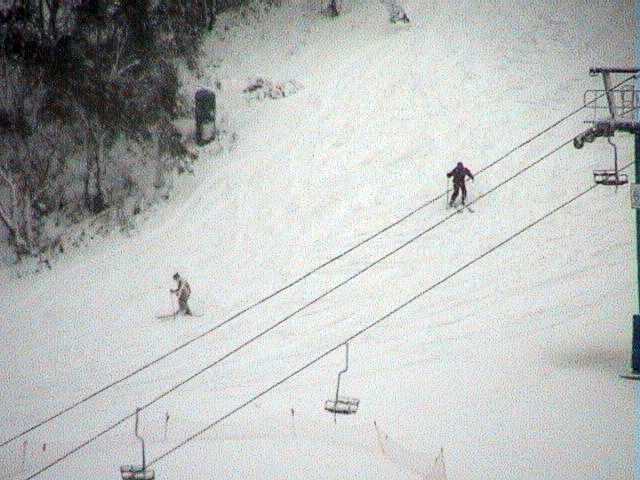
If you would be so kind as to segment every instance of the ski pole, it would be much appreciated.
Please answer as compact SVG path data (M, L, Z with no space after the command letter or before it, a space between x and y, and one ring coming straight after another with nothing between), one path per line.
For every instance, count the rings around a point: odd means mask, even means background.
M170 292L171 304L171 308L173 312L173 318L175 321L177 313L175 306L175 304L173 300L173 294L174 293Z
M445 201L446 203L445 208L448 209L449 207L449 179L447 176L446 181L446 190Z
M471 181L472 189L469 189L470 195L470 202L473 201L475 201L478 196L478 192L483 193L476 187L475 183L475 179Z

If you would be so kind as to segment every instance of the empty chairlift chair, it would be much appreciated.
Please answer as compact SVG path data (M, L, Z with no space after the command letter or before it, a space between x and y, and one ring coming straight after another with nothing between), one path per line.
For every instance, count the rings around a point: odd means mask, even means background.
M144 439L138 434L138 419L140 410L139 407L136 411L135 428L135 436L141 441L142 449L142 466L126 465L120 466L120 471L122 480L155 480L155 475L154 470L146 468L146 460Z
M598 184L610 186L621 186L628 183L628 178L627 174L621 173L618 168L617 149L616 145L612 141L610 136L607 136L608 143L613 147L614 155L614 168L607 170L594 170L593 174L594 176L594 182Z
M149 469L145 469L141 467L137 466L128 465L124 465L120 467L121 475L122 480L154 480L155 474L153 470Z
M325 410L334 414L334 421L335 423L337 414L342 414L347 415L356 413L359 406L359 399L351 397L341 396L340 393L340 382L342 374L348 371L349 365L349 347L348 343L345 343L346 351L346 357L345 368L339 372L337 382L335 398L327 400L324 405Z

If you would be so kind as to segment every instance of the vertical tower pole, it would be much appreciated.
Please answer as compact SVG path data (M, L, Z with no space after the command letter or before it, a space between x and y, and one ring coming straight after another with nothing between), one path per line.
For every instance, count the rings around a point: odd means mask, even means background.
M632 369L634 374L640 374L640 314L633 315L632 336ZM636 256L638 303L638 309L635 311L640 311L640 209L635 209L636 225ZM640 133L634 132L634 152L635 174L635 184L640 183ZM638 116L637 111L635 116Z
M632 369L635 374L640 374L640 315L636 314L633 318L632 363ZM636 221L636 250L637 260L636 264L637 268L638 306L637 312L640 312L640 209L635 209ZM636 184L640 182L640 132L634 131L634 148L635 180ZM635 14L636 32L640 31L640 2L636 2ZM640 61L640 36L636 34L636 42L635 48L636 52L636 61ZM635 110L634 115L636 122L640 122L640 110ZM635 89L640 91L640 78L636 78L635 85ZM637 393L640 394L640 388Z
M636 416L635 435L635 468L634 479L640 478L640 382L635 382L635 412ZM640 315L634 315L633 320L632 368L635 373L639 373L640 365ZM636 208L636 242L638 286L638 311L640 311L640 214ZM638 183L640 179L640 134L636 131L634 135L635 182ZM635 2L635 23L636 27L635 34L636 43L635 47L636 57L636 62L640 62L640 35L637 34L640 30L640 2ZM634 116L636 121L640 121L640 111L636 109ZM636 90L640 90L640 79L636 77ZM635 91L634 93L634 104L635 102Z

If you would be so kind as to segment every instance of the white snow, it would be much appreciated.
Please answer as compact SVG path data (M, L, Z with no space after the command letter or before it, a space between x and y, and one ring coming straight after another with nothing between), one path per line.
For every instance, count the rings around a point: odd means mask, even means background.
M0 302L2 441L215 325L401 217L445 189L445 172L462 160L475 172L580 104L584 90L601 87L601 79L587 76L590 66L635 64L633 2L405 1L411 26L390 24L384 3L343 0L344 13L336 18L321 17L317 1L282 1L282 6L244 15L232 11L219 17L216 32L205 42L201 79L186 78L186 94L219 81L219 124L228 134L225 145L204 147L193 176L179 179L173 198L132 235L98 240L83 252L72 252L49 271L17 280L8 268L0 273L4 290ZM448 479L617 479L633 477L634 385L617 378L630 362L631 318L637 311L634 226L627 190L601 187L507 244L350 343L350 369L342 378L343 394L360 398L359 413L336 422L321 406L334 395L337 374L344 364L340 349L152 466L158 478L237 479L417 478L416 462L428 473L442 447ZM476 213L458 215L143 411L140 421L152 460L592 184L591 170L609 166L612 149L601 139L577 151L571 145L475 204ZM26 477L236 347L448 215L443 199L281 294L147 370L0 450L0 479ZM140 462L139 446L130 420L37 477L54 479L117 478L119 465ZM469 191L477 197L585 128L585 111L476 178ZM160 321L154 315L174 309L168 290L175 270L188 279L194 292L191 305L203 317ZM287 98L249 101L242 91L257 76L278 83L294 81L303 87ZM373 424L374 419L398 449L396 457L383 453ZM616 135L621 164L632 161L632 138ZM166 412L170 415L167 440L162 437Z

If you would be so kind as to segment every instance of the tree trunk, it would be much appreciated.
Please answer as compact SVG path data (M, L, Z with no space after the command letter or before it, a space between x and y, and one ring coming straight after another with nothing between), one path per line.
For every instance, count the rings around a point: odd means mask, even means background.
M207 12L208 22L207 26L208 30L212 30L214 25L216 21L217 9L217 0L205 0L205 5Z
M12 220L7 211L0 204L0 219L5 226L9 234L9 241L14 247L14 248L18 254L18 244L20 243L18 239L18 233Z
M123 3L125 16L132 35L132 42L135 49L139 52L143 52L152 47L153 38L147 25L150 7L150 0L125 0Z
M31 242L33 239L29 232L27 239L24 234L28 232L28 228L25 221L27 212L25 203L21 206L21 201L24 202L26 198L21 198L21 191L16 184L16 181L0 170L0 178L7 186L9 190L11 204L7 206L0 205L0 219L7 229L10 236L10 241L14 246L17 255L19 259L25 254L30 253L32 245ZM22 214L22 223L19 215ZM26 201L29 202L28 195Z
M22 208L23 226L24 236L27 249L32 253L35 249L37 244L35 227L33 220L32 196L27 186L24 186L24 190L22 198L23 203Z
M104 135L100 135L97 140L94 160L95 172L95 188L96 192L93 198L93 213L99 213L105 209L106 207L104 199L104 193L102 185L101 168L103 162L104 150Z
M57 0L47 0L47 4L49 11L49 35L52 41L52 44L55 44L58 35L57 28L57 16L59 8L60 2Z
M88 145L85 149L85 167L86 165L85 174L83 180L83 199L84 205L87 210L91 210L92 206L91 204L90 189L91 170L93 165L93 157L89 150ZM86 130L89 130L88 126Z
M38 26L40 34L41 42L42 40L43 42L46 37L46 33L44 23L45 25L44 16L44 4L45 0L39 0L38 5Z

